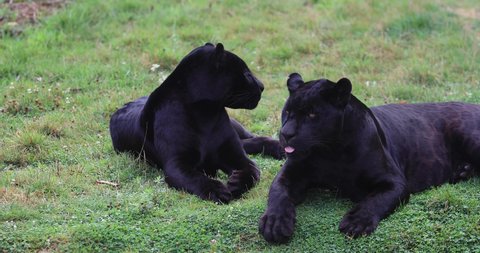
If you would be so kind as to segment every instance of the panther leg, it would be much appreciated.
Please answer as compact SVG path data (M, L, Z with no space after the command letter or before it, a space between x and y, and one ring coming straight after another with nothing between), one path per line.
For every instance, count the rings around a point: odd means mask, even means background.
M270 188L267 207L266 211L261 217L259 221L259 233L264 237L266 241L273 243L284 243L288 241L293 234L294 228L296 221L296 216L295 205L301 203L305 198L306 192L308 185L308 179L297 175L298 171L302 168L293 168L293 166L289 166L287 162L274 180Z
M233 128L241 140L245 151L248 154L261 154L269 156L279 160L284 158L285 156L284 152L279 143L279 141L268 137L257 137L251 133L246 129L237 121L231 118L230 117L230 122Z
M359 203L344 216L339 226L339 230L348 236L355 238L364 235L370 234L375 230L378 225L379 221L383 219L393 212L396 207L402 202L407 200L409 195L407 191L405 182L401 179L395 180L376 181L376 184L378 189L368 195L368 197Z
M480 130L473 131L469 130L472 132L469 132L467 136L464 135L462 139L463 139L463 143L464 151L468 160L472 163L474 169L472 172L476 173L478 175L480 172Z
M205 200L210 200L219 203L227 203L231 200L232 196L228 188L219 181L215 180L196 170L190 165L180 162L181 159L172 159L166 163L164 167L165 180L168 185L173 188L194 194Z
M254 138L245 139L241 140L245 151L248 154L261 154L270 156L278 160L282 159L286 156L284 152L280 145L279 141L268 137L252 137Z
M227 187L231 193L234 199L238 198L254 186L258 181L260 177L260 172L253 161L248 158L243 149L238 138L231 138L226 141L218 150L217 156L220 158L220 169L229 176Z

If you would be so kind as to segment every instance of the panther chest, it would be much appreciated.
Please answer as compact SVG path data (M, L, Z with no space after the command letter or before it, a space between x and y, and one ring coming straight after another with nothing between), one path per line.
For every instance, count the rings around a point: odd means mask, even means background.
M211 138L209 139L202 139L199 146L191 149L195 151L193 153L197 154L196 159L195 166L196 170L200 171L206 174L211 176L215 176L218 170L222 170L225 169L225 157L223 154L223 145L220 145L222 141L218 138Z
M324 160L326 159L312 159L304 164L311 168L304 171L304 177L310 179L313 186L332 189L340 196L349 198L355 201L362 198L367 193L362 189L362 185L359 179L358 171L342 161Z
M199 162L202 163L214 163L219 160L218 154L220 150L221 145L225 140L224 138L217 136L213 135L209 135L207 136L202 136L202 138L199 138L198 142L198 146L196 148L199 154Z
M215 170L220 169L224 166L226 157L225 152L231 149L234 144L232 141L236 138L235 134L232 130L230 125L219 124L218 126L212 127L209 129L202 129L202 132L198 133L196 137L196 145L190 147L198 153L197 162L197 167L203 170ZM240 147L240 144L237 145Z

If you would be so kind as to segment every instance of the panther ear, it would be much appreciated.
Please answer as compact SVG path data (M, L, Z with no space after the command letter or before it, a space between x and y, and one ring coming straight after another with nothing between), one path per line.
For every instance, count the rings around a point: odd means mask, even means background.
M208 42L203 46L214 46L212 43Z
M290 93L294 93L298 88L304 85L304 82L301 75L297 73L293 73L289 75L287 82L287 86Z
M343 107L347 105L350 99L351 95L352 85L349 79L345 78L341 78L337 83L335 88L336 92L336 102L339 106Z
M223 64L222 63L224 58L225 52L223 45L224 44L218 43L215 48L214 57L215 68L218 70L220 69Z
M216 46L216 51L215 49L216 54L223 54L224 52L224 47L222 43L218 43Z

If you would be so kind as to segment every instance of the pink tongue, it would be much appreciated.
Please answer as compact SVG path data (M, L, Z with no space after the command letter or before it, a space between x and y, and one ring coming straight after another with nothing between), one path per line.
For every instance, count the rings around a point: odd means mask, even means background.
M288 153L292 153L296 150L292 147L290 146L288 146L284 148L285 152Z

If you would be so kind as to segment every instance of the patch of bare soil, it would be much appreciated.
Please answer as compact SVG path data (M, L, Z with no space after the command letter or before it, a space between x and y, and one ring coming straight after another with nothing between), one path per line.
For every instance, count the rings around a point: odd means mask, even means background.
M480 31L474 27L474 22L478 22L479 19L480 21L480 9L474 8L448 8L448 11L453 13L460 17L462 20L463 27L466 32L475 34L475 37L480 40Z
M456 8L454 9L450 9L450 11L456 14L461 17L465 18L474 19L480 20L480 9L474 9L460 8Z
M67 3L67 0L42 0L23 2L19 1L7 0L0 4L0 31L7 34L14 36L21 34L24 26L37 24L42 17L50 15L60 8L64 8Z

